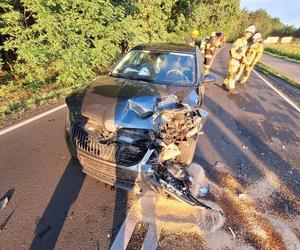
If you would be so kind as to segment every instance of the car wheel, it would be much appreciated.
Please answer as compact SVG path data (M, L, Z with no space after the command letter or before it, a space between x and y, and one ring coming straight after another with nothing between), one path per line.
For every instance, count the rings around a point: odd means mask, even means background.
M198 136L195 138L189 138L188 141L184 142L182 142L179 146L181 153L180 155L176 157L176 159L179 163L183 164L188 165L192 163L198 140Z

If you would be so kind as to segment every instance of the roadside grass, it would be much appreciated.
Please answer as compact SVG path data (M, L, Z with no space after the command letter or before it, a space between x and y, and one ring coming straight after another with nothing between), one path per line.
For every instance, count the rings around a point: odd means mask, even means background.
M21 114L30 109L34 109L41 105L51 104L55 103L60 99L65 97L69 94L74 90L85 86L77 84L70 86L60 86L54 83L41 85L36 83L30 83L26 84L22 83L19 83L6 74L0 74L0 121L15 114Z
M272 55L285 59L295 62L300 63L300 43L293 43L289 44L279 44L265 45L265 51L271 54Z
M275 70L260 62L258 62L257 65L264 73L271 74L291 84L298 88L300 88L300 83L291 79Z

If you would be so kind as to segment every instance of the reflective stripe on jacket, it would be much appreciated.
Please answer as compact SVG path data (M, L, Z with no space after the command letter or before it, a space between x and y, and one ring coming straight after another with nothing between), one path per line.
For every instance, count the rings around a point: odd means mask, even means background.
M247 40L244 38L239 38L234 42L230 51L230 56L235 59L238 60L243 60L241 59L245 56L247 49Z

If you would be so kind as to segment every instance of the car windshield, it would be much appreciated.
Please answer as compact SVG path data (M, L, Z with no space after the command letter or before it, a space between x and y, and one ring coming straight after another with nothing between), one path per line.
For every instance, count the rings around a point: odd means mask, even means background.
M170 84L179 85L191 85L195 83L196 73L196 67L195 56L191 54L183 53L161 52L154 51L136 50L131 50L118 64L112 72L112 75L116 77L120 77L128 79L141 80L159 84L172 85Z

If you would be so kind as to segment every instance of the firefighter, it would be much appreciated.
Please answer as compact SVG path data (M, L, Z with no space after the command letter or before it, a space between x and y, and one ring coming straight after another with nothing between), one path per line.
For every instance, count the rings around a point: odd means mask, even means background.
M199 35L199 31L197 30L193 30L190 37L188 37L187 42L189 45L194 46L196 43L196 39Z
M207 40L205 44L205 50L204 48L205 53L204 66L204 74L207 75L209 74L209 72L213 56L213 55L215 51L215 46L216 34L214 31L209 38Z
M256 64L260 59L263 54L264 49L263 46L263 41L261 33L256 33L252 38L252 43L249 47L246 53L245 57L237 75L236 81L238 81L244 72L244 75L240 82L241 84L245 84L247 81L253 69Z
M227 89L230 94L236 94L235 87L235 83L237 74L241 64L245 56L248 46L248 40L252 37L255 32L255 26L251 24L246 30L243 36L234 42L231 48L230 53L230 57L227 76L222 86L226 91Z

